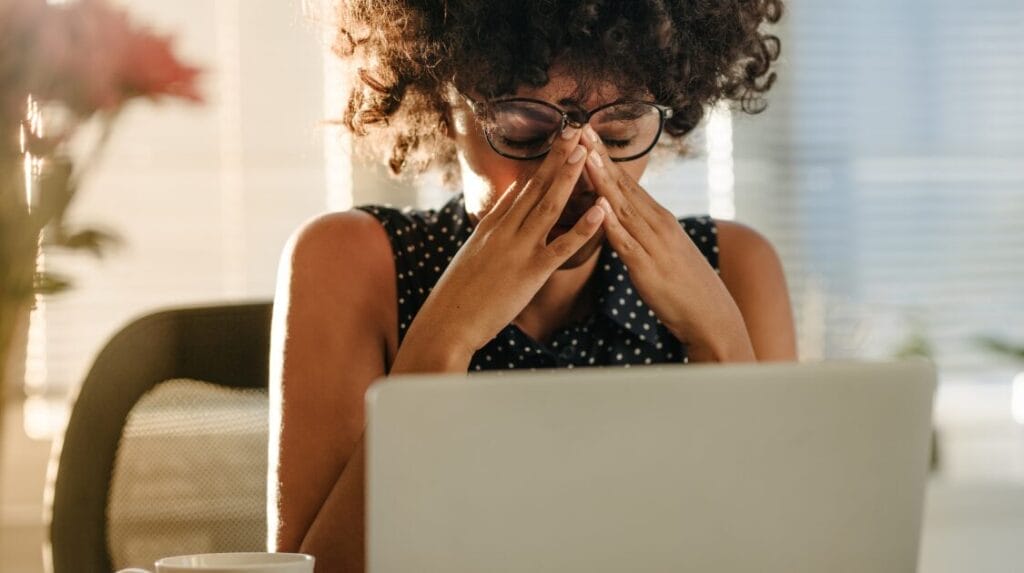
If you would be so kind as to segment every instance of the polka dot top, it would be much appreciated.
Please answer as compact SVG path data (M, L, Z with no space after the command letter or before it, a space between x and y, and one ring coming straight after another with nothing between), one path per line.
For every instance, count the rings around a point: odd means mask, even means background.
M685 346L666 329L636 292L626 266L606 243L599 255L594 278L599 296L595 312L585 319L565 326L554 332L548 344L535 340L511 323L473 356L469 371L504 369L572 368L585 366L634 365L689 362ZM458 194L440 209L423 211L376 206L358 207L378 219L390 237L395 263L398 303L398 339L400 345L415 316L459 248L467 241L473 230L465 209L462 193ZM714 269L718 271L717 229L711 217L687 217L678 221Z

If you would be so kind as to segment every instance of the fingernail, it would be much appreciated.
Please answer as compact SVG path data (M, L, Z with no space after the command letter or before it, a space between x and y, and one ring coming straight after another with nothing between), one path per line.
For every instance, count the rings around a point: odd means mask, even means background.
M567 162L570 164L575 164L581 161L585 157L587 153L585 148L581 146L577 145L572 152L569 157Z
M595 209L591 209L587 215L586 218L589 223L595 224L601 221L604 215L603 210Z
M605 197L600 197L597 202L597 205L607 213L611 215L611 208L609 203Z
M584 132L587 138L592 143L598 143L599 139L598 136L591 126L588 123L584 128Z
M577 136L578 130L577 128L568 126L561 131L561 137L566 140L569 140Z
M601 158L597 150L592 150L589 155L588 160L593 166L598 168L603 167L603 163Z

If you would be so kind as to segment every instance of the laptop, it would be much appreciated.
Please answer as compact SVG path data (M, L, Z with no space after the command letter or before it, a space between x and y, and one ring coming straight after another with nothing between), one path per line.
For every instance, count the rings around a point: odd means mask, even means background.
M928 470L935 369L928 361L889 363L834 363L584 369L456 376L407 376L376 383L367 393L367 557L369 573L627 572L904 573L916 571L925 481Z

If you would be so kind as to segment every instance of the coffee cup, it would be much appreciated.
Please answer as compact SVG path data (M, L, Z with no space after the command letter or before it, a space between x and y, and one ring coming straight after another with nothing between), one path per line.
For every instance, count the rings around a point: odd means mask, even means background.
M215 553L166 557L155 562L155 573L313 573L315 559L310 555L291 553L273 553L245 552L243 553ZM150 573L146 569L123 569L117 573Z

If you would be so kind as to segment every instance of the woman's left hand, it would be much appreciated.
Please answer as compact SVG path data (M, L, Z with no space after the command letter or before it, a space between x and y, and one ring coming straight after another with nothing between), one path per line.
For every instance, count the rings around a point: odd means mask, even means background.
M604 144L588 124L580 141L589 149L586 168L599 198L598 203L606 212L603 225L608 240L626 266L639 295L674 336L688 345L690 358L695 361L755 361L752 344L739 309L723 283L696 246L685 233L674 215L654 200L636 180L609 158Z

